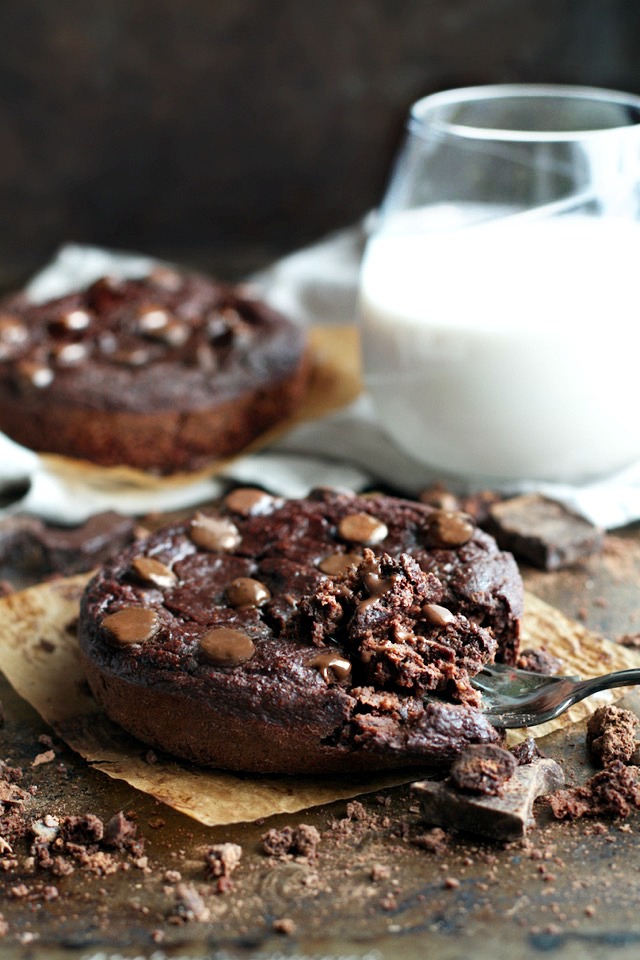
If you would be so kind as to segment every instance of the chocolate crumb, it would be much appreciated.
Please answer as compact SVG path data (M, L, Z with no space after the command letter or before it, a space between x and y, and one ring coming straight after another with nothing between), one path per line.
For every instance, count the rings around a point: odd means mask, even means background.
M214 845L210 847L205 856L205 873L208 878L229 878L238 865L242 856L242 847L235 843L227 842Z
M605 767L615 760L619 760L625 763L630 761L637 747L635 736L638 723L638 718L632 711L611 705L607 705L597 709L588 720L587 727L587 743L592 754Z
M198 922L208 922L210 919L210 912L200 895L192 884L183 883L179 883L175 890L176 904L175 913L169 917L170 922L184 923L193 921Z
M295 829L287 826L280 830L273 828L261 837L263 851L270 856L283 857L294 855L305 857L311 860L317 857L317 847L320 840L320 834L315 827L300 823Z
M632 809L640 809L640 786L638 782L639 768L627 766L619 760L614 760L603 770L597 773L583 785L558 791L549 797L549 802L552 812L556 819L573 820L584 817L599 817L626 818Z

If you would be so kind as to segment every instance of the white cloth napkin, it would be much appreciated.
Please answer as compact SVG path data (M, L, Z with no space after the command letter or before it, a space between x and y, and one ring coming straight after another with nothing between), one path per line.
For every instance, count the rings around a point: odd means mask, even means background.
M219 495L231 481L259 485L286 496L303 496L314 486L336 486L359 490L371 484L386 483L403 493L414 494L442 478L397 449L379 425L368 395L364 394L353 404L334 414L298 426L266 451L238 458L223 474L148 490L120 483L109 486L89 480L81 474L55 473L37 454L20 447L0 433L0 492L24 487L26 492L12 500L0 514L26 511L54 523L79 523L95 512L111 509L130 515L189 507ZM358 273L365 235L364 227L358 224L281 260L249 279L258 294L290 316L307 325L354 323ZM583 485L530 482L514 485L508 492L538 491L556 499L601 527L614 528L640 519L640 462L615 476ZM33 300L42 301L81 288L106 273L134 277L146 274L155 263L148 257L68 244L27 286Z

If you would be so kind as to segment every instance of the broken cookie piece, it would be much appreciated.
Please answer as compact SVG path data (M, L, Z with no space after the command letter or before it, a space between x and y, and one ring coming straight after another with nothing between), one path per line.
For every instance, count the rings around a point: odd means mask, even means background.
M456 788L450 781L436 782L427 780L412 784L412 791L420 800L423 818L426 823L503 841L509 841L523 838L534 821L533 804L538 797L558 789L565 782L561 766L551 759L541 758L517 767L510 778L504 782L499 795L487 795L466 793Z
M621 760L615 760L603 770L597 773L583 785L558 791L549 798L549 804L554 816L561 820L572 820L584 817L599 817L626 818L633 809L640 809L640 785L638 781L640 769L634 766L626 766Z
M556 570L600 551L603 544L603 531L585 519L572 512L558 502L538 494L525 494L493 504L490 508L486 526L493 534L501 547L511 551L519 558L545 570Z
M631 760L638 745L636 739L636 732L638 725L638 718L632 711L611 705L607 705L599 708L592 714L587 723L587 743L592 754L605 767L617 760L627 763Z

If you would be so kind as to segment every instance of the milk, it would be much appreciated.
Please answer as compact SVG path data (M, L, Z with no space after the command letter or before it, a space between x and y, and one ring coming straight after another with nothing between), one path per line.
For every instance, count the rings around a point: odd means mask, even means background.
M640 458L640 283L640 224L631 220L572 214L548 218L510 216L465 227L471 211L442 206L394 215L369 242L362 267L360 300L365 378L383 425L403 449L443 472L491 480L516 478L574 480L605 474Z

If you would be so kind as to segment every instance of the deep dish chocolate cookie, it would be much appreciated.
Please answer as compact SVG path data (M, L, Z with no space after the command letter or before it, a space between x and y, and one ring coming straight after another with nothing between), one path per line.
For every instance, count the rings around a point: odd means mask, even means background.
M160 267L144 280L120 280L104 277L80 292L36 306L19 293L0 303L0 430L30 449L81 458L106 466L123 464L159 473L192 470L214 459L235 454L261 433L288 416L299 405L308 379L309 363L305 332L263 303L249 298L241 288L222 285L200 275Z
M467 515L381 495L362 497L335 491L316 491L307 499L283 501L253 488L231 491L218 513L197 512L191 519L158 532L131 547L100 570L87 587L81 606L79 637L88 679L95 695L112 719L147 743L198 763L239 770L269 772L324 772L408 766L450 760L469 744L497 742L500 735L483 717L468 679L493 657L515 662L523 594L517 566Z

